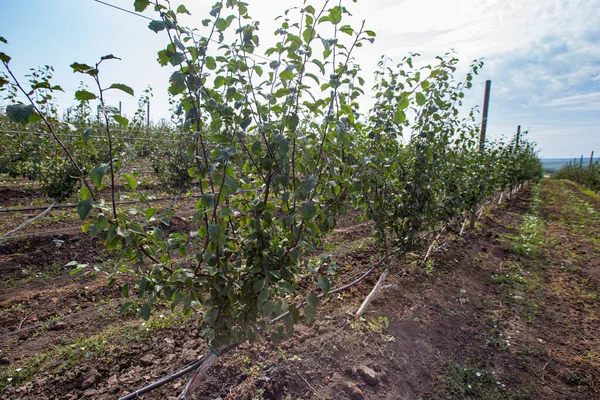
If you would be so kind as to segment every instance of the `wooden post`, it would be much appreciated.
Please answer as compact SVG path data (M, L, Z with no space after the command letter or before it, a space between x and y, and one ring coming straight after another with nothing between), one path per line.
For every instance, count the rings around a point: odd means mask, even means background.
M487 80L486 83L484 99L484 104L483 111L481 128L480 137L480 152L484 152L485 141L486 135L487 123L489 108L489 103L491 87L491 80Z
M515 147L515 152L518 149L520 141L521 127L521 125L518 125L516 136Z
M491 80L487 80L486 82L484 98L484 103L482 119L480 134L480 142L479 147L480 153L483 153L485 148L485 143L487 124L489 108L489 103L491 87ZM478 202L479 201L475 200L472 211L470 221L470 228L474 229L477 218L477 212Z
M147 106L147 127L149 130L150 126L150 101L148 101Z
M581 155L580 160L580 169L583 169L583 155Z
M591 169L593 163L594 151L591 152L591 153L588 169Z

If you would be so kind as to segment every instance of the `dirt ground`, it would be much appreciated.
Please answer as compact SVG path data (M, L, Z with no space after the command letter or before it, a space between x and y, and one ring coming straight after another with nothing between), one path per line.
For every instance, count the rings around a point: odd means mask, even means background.
M363 317L355 320L354 313L379 277L377 272L351 289L322 300L315 324L299 323L294 337L275 345L264 341L244 344L217 359L194 395L198 399L580 399L600 399L600 303L598 297L600 278L600 199L571 183L546 179L520 192L517 197L487 209L475 230L462 236L452 229L439 239L430 259L423 261L425 252L406 255L393 261L391 274ZM71 276L64 264L72 260L93 264L110 262L111 256L83 234L71 233L56 237L32 237L0 244L0 399L115 399L141 388L208 354L195 326L195 315L185 316L177 312L156 312L149 322L142 322L133 314L120 315L122 278L108 289L102 276ZM330 252L341 270L334 288L358 278L380 257L369 225L359 221L356 214L345 217L329 240L333 247ZM187 375L139 398L176 399L187 383Z

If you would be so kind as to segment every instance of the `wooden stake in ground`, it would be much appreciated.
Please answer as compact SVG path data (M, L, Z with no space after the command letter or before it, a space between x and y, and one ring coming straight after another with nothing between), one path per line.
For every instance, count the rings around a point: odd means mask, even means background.
M355 318L359 318L363 314L370 303L374 298L376 293L382 285L385 280L389 274L389 267L386 266L386 268L380 277L378 281L372 290L364 301L355 315Z
M481 127L480 132L480 140L479 147L480 153L484 154L485 145L487 124L489 108L489 104L491 88L491 80L487 80L485 89L484 98L484 103L483 110ZM476 212L478 208L478 202L479 201L475 200L472 206L472 210L470 224L470 228L474 230L476 219Z

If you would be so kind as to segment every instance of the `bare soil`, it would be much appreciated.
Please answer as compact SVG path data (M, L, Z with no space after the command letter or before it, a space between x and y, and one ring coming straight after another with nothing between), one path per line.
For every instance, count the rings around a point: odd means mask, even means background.
M479 398L600 399L600 307L597 270L600 253L600 220L587 213L585 203L600 213L600 203L565 183L543 180L539 190L541 201L542 241L534 257L515 250L515 240L523 235L522 227L532 213L532 189L525 189L516 197L485 212L475 231L459 237L454 229L442 237L429 262L423 264L424 253L406 255L392 262L392 273L362 319L354 319L354 313L379 277L376 273L349 290L322 301L315 324L299 323L294 337L275 345L264 341L246 343L217 359L194 396L199 399L474 399ZM110 262L103 250L86 237L78 234L61 236L62 245L48 237L7 243L0 248L0 269L3 275L22 269L36 271L0 286L0 388L1 399L114 399L141 388L208 354L195 326L195 316L176 318L168 324L169 311L157 312L145 326L133 316L119 316L121 280L109 289L101 276L71 277L65 269L46 274L46 266L67 262L84 254L88 263ZM329 241L340 272L336 287L359 277L380 257L370 227L354 214L344 217ZM187 376L140 397L148 399L175 399L187 383ZM45 360L24 380L17 369L28 368L51 350L53 357ZM174 230L186 230L186 223L174 220ZM575 207L575 197L583 202ZM312 286L306 281L301 290Z

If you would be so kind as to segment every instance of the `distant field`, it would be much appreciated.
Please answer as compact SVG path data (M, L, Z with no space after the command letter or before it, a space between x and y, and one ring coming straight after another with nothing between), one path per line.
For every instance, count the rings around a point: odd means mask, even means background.
M564 165L570 162L570 161L574 161L574 158L542 158L541 161L542 161L543 169L546 171L555 171L559 169ZM586 167L589 163L589 158L584 158L583 162ZM594 161L598 161L598 158L594 158ZM579 162L579 159L576 160Z

